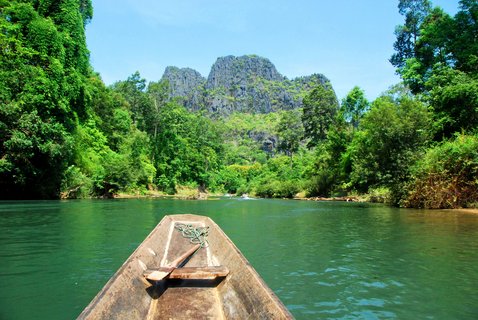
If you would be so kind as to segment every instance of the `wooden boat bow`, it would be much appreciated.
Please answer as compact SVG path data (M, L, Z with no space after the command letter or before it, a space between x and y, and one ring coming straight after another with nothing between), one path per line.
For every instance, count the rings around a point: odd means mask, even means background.
M262 279L223 231L208 217L187 214L165 216L156 227L133 253L80 315L78 319L293 319L292 315ZM171 268L171 264L176 263L179 257L188 253L194 245L175 228L179 224L188 225L197 228L209 227L207 238L208 245L197 250L193 255L189 254L184 266ZM168 272L164 278L157 280L150 280L145 286L145 280L154 272Z

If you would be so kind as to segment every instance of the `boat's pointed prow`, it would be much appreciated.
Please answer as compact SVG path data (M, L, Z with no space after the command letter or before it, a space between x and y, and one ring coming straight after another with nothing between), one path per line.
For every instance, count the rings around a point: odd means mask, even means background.
M217 225L208 217L186 214L165 216L157 226L143 242L80 315L78 319L293 319L292 315L268 287L232 242Z

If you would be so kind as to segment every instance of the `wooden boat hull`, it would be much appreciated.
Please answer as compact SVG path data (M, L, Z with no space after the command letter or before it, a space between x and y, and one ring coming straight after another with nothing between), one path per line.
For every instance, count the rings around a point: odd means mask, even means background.
M80 315L78 319L294 319L290 313L262 279L223 231L208 217L187 214L165 216L153 231L133 253ZM165 266L193 245L174 227L181 223L202 227L209 226L208 246L200 249L190 259L184 267L206 267L219 266L226 267L229 271L226 277L212 280L184 280L168 279L157 283L153 286L148 286L143 277L144 269Z

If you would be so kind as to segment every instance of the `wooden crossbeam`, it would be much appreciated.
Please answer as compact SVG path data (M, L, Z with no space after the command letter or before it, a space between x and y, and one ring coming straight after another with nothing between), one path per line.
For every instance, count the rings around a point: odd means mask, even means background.
M172 279L183 279L206 280L213 280L220 277L226 277L229 273L228 267L223 266L210 266L206 267L187 267L177 268L172 271L167 278ZM160 268L150 269L145 270L143 275L147 280L157 281L162 279L156 279L155 274L159 272L162 273L164 268Z

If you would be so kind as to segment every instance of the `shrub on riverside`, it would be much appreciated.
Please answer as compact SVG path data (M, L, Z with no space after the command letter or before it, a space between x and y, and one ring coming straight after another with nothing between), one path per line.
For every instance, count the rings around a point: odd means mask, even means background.
M459 134L452 140L443 142L435 147L428 150L425 156L416 163L413 169L413 178L408 187L408 195L401 204L407 207L427 208L430 209L470 207L478 202L478 135L469 135Z

